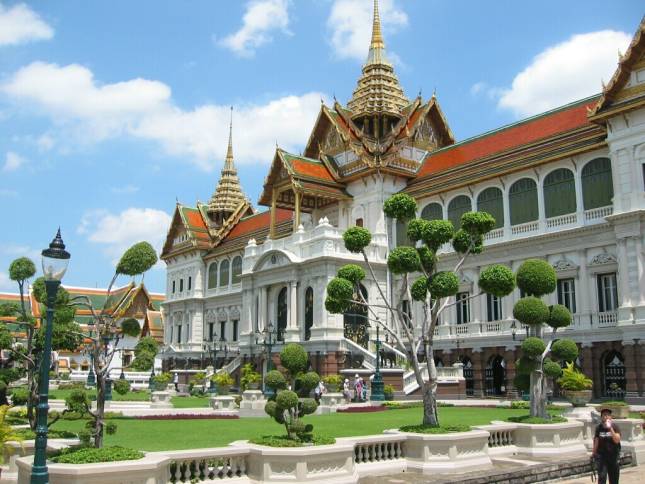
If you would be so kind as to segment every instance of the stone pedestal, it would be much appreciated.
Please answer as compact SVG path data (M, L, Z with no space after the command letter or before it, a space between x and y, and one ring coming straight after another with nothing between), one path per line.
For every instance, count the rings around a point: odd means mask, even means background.
M170 401L171 395L168 391L156 391L151 394L152 401L151 406L153 408L172 408L172 405Z
M242 400L240 404L239 414L240 418L249 417L265 417L268 415L263 411L267 401L260 390L245 390L242 395Z
M316 412L318 414L324 414L335 413L338 407L346 403L342 393L326 393L321 396L320 403Z
M233 396L225 395L215 396L210 398L210 405L212 409L219 410L227 410L231 411L236 410L235 398Z

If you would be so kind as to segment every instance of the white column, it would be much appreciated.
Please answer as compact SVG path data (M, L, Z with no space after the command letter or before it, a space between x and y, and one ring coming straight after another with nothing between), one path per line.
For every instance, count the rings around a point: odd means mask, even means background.
M471 322L478 322L482 321L482 306L484 305L482 299L487 296L481 295L471 299ZM481 268L477 267L474 271L474 277L472 289L472 295L477 294L479 290L478 282Z
M544 230L546 225L545 222L546 218L545 211L544 196L543 185L540 179L537 180L538 212L538 216L540 231Z
M288 309L287 335L286 339L289 341L299 341L298 318L298 314L297 281L289 281L288 299Z
M574 174L574 178L576 198L577 224L584 225L584 204L582 186L581 175L580 170L576 170Z
M267 317L268 312L267 309L267 292L268 288L265 286L259 288L259 297L258 320L258 330L263 331L266 327L268 322Z
M576 304L578 313L583 314L584 315L593 311L592 304L592 295L591 291L593 287L590 283L590 279L587 268L587 259L586 250L582 248L578 253L579 264L578 281L579 286L576 291Z
M626 238L617 239L617 251L618 271L617 278L619 299L621 307L628 307L632 306L631 293L629 285L629 264L627 256Z
M509 194L509 189L507 185L503 191L503 202L504 224L504 236L506 239L510 237L511 231L510 211Z

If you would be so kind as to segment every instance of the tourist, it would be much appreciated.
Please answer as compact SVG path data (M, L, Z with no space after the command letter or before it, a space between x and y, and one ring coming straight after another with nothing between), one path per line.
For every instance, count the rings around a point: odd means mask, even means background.
M343 395L345 399L346 403L350 403L351 399L350 384L349 379L345 378L343 385Z
M362 378L361 377L362 389L362 399L363 401L367 401L367 396L368 390L367 381L362 380Z
M173 381L174 387L176 392L179 392L178 386L179 380L178 374L179 373L175 372L173 374Z
M358 374L355 374L354 379L353 386L354 392L354 396L353 400L356 402L360 401L360 397L362 389L361 387L359 390L360 382L360 378Z
M320 403L321 396L325 393L325 389L324 384L321 379L318 384L314 390L314 396L317 403Z
M601 416L602 422L596 427L593 445L592 458L595 459L598 475L598 484L606 484L607 477L609 477L609 484L618 484L619 480L619 464L621 444L620 443L620 428L613 422L611 409L605 408L601 410Z
M364 383L363 378L357 375L358 377L356 385L356 397L358 402L362 402L363 400L363 393Z

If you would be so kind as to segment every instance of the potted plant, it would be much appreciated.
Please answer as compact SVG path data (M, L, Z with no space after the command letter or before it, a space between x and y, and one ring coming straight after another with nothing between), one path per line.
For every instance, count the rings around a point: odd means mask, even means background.
M241 370L241 376L240 383L242 391L247 390L258 390L260 386L261 380L261 374L256 371L252 363L246 363Z
M592 380L587 377L575 368L573 363L567 363L565 368L562 371L562 376L556 381L565 392L565 394L570 403L575 407L582 407L589 403L592 397L592 393L591 389L593 384Z
M211 379L217 386L217 393L220 395L228 395L230 387L234 384L234 380L228 372L223 371L216 374L211 377Z
M166 372L155 375L153 378L154 388L155 391L162 391L166 390L167 386L170 382L172 378L171 373Z
M629 418L630 406L623 400L609 400L611 401L606 401L596 407L599 412L603 409L610 409L612 413L613 418ZM608 388L615 394L619 392L620 388L616 383L612 383Z
M343 380L343 376L337 375L330 375L323 378L323 381L327 388L329 392L333 393L337 393L342 390Z
M0 454L0 464L5 464L5 458L13 454L15 450L15 446L10 443L13 442L17 442L22 446L23 437L17 433L10 424L5 421L9 407L8 405L0 406L0 443L2 447ZM2 471L0 467L0 476Z

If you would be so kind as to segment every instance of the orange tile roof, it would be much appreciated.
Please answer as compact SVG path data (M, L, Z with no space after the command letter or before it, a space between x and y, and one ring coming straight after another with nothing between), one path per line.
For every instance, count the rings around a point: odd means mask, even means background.
M184 207L185 211L184 212L188 223L193 227L200 228L204 230L207 230L205 223L199 211L195 209Z
M320 179L334 182L333 177L325 165L321 163L317 163L295 158L291 158L290 161L294 170L297 174Z
M438 151L428 156L417 175L417 180L439 172L483 158L496 153L519 147L562 133L592 124L587 120L587 110L597 102L598 98L596 95L593 99L586 99L544 114L459 143Z
M270 211L267 211L242 219L230 232L227 237L228 240L242 236L263 228L269 227L270 223ZM293 211L281 209L277 209L276 216L276 224L292 218Z

